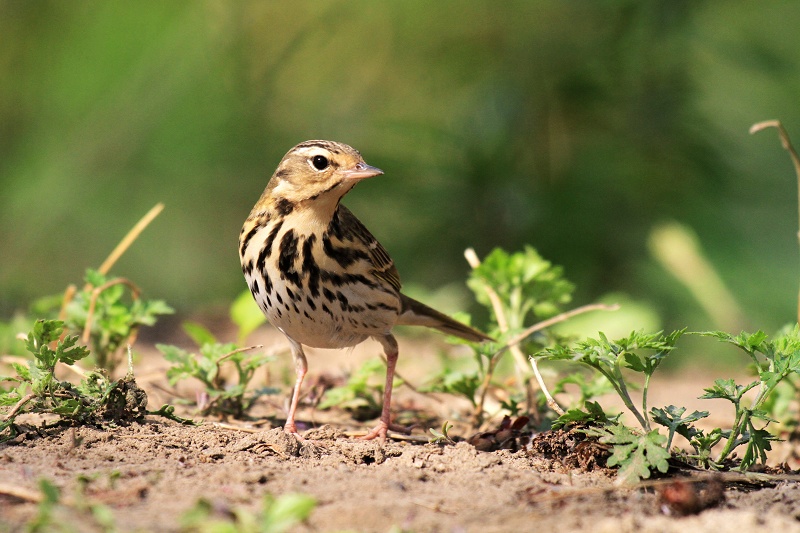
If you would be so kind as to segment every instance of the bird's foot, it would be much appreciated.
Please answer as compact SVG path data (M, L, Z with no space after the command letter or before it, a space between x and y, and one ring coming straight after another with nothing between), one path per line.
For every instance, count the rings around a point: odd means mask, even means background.
M365 435L357 438L360 440L372 440L378 437L381 442L385 442L387 433L389 428L389 424L381 420L377 426Z
M298 432L296 427L294 423L287 422L284 427L284 432L289 435L293 436L300 444L307 442Z
M372 440L378 437L383 442L385 441L389 430L407 435L411 433L413 426L403 426L391 423L387 424L383 421L380 421L378 425L364 436L358 437L361 440Z

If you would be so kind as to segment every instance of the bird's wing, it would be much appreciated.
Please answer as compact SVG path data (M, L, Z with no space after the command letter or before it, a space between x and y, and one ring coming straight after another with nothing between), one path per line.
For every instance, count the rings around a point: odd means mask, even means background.
M350 239L365 252L373 268L373 274L393 287L397 292L402 288L399 274L389 254L381 244L346 206L340 205L338 211L339 222L342 228L347 228L343 236Z

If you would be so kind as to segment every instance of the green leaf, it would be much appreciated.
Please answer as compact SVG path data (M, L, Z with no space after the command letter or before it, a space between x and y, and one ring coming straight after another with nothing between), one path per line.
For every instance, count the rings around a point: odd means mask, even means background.
M553 389L552 394L555 395L566 391L566 386L571 384L577 386L580 394L580 398L575 404L582 405L588 400L604 395L613 391L613 387L607 377L602 374L595 372L588 377L584 372L575 372L559 380Z
M766 464L767 460L767 451L771 451L771 446L770 441L780 440L765 429L757 429L751 426L750 430L746 436L748 439L748 445L742 457L740 468L742 470L746 470L755 463L758 458L762 464Z
M32 380L29 368L19 363L12 362L11 365L17 373L17 377L22 381L29 382Z
M664 447L667 439L654 430L642 435L635 433L625 426L621 425L612 425L601 428L591 428L585 431L587 435L594 435L600 437L600 442L613 445L613 452L607 462L608 466L619 466L618 478L624 483L633 484L640 480L649 478L653 469L665 474L669 467L668 461L670 454Z
M263 505L264 509L260 531L263 533L281 533L287 531L293 526L302 521L307 519L316 506L317 502L313 497L304 494L294 493L290 493L282 495L275 500L270 494L265 497Z
M569 409L555 420L552 425L552 429L559 429L573 424L582 425L592 425L605 426L610 424L614 425L622 414L608 416L598 402L590 401L584 402L585 411L578 408Z
M182 328L186 333L195 343L199 348L205 344L213 344L217 343L217 339L206 327L194 322L187 321L182 323Z
M52 320L41 320L36 321L31 332L27 335L26 347L29 352L35 355L39 354L47 344L58 339L63 331L65 326L64 321Z
M751 382L747 385L736 385L734 379L717 379L712 387L704 388L705 393L698 398L703 399L725 399L737 404L741 401L742 396L751 389L759 385L758 381Z
M471 402L473 406L477 403L476 395L482 381L477 372L470 372L450 371L437 376L433 382L422 388L420 390L424 392L439 392L456 395L464 398Z
M764 332L759 330L752 334L743 332L735 337L726 332L720 331L714 331L696 332L697 335L712 337L717 338L718 340L732 344L751 354L757 351L762 351L763 344L767 336Z
M69 336L64 338L64 340L58 343L56 351L56 360L65 364L71 365L89 355L89 350L83 346L75 346L78 341L78 336Z
M545 260L531 247L526 247L523 251L511 254L498 248L485 257L478 268L473 269L467 284L474 291L477 301L491 310L493 309L486 290L487 286L492 287L499 297L505 310L511 330L522 327L531 312L537 319L549 318L559 312L560 306L570 301L574 286L563 277L563 269Z
M709 416L709 412L705 411L696 411L684 417L686 407L677 407L672 404L662 409L658 408L652 408L650 412L653 421L668 428L669 434L667 445L667 449L671 448L673 434L678 433L690 441L697 434L697 430L691 425L696 421Z
M55 504L59 502L60 496L60 490L53 484L48 480L42 477L39 481L39 487L42 494L44 498L44 501L50 504Z
M80 401L75 399L66 399L62 400L60 404L52 408L52 412L55 414L67 416L69 417L77 414L80 412L82 405Z

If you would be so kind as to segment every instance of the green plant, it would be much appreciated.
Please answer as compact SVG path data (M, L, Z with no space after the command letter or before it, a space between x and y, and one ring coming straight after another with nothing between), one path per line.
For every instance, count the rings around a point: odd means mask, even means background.
M611 341L601 332L598 339L590 338L579 342L572 346L560 345L542 350L536 357L557 361L579 362L591 367L606 378L628 409L632 413L643 430L648 432L652 429L647 407L647 399L650 382L652 376L663 360L674 348L675 342L681 337L685 330L677 330L665 336L661 333L647 334L640 332L633 332L627 337ZM630 394L630 387L622 372L623 368L643 375L643 381L641 397L641 410L636 404Z
M61 336L65 329L64 322L53 320L37 320L24 345L33 357L26 366L15 362L10 363L17 375L0 377L0 381L17 384L9 389L0 389L0 406L11 407L0 421L0 440L7 440L19 434L15 422L18 416L27 413L54 414L58 416L58 423L80 424L105 422L124 423L140 420L146 415L147 395L136 385L129 353L129 371L124 378L111 381L100 372L88 372L77 385L56 379L55 370L58 363L70 365L88 356L90 350L77 344L78 336ZM165 407L154 413L184 422Z
M653 469L665 474L669 467L668 460L671 454L664 446L667 439L656 430L652 430L645 432L634 430L624 425L616 423L607 423L603 425L580 430L587 435L598 437L600 442L612 445L612 455L606 460L609 467L619 466L618 479L624 483L634 483L643 478L649 478Z
M455 444L454 440L448 435L449 430L454 426L447 421L442 424L441 432L431 427L429 431L433 437L428 438L430 443L439 444Z
M305 521L311 514L316 506L316 500L312 497L304 494L294 493L288 493L277 497L267 494L263 499L261 509L255 513L242 508L235 508L225 513L225 518L217 517L214 508L211 503L204 499L199 500L194 507L185 513L181 519L181 530L186 532L209 533L281 533L289 530L299 523Z
M220 343L208 330L197 324L186 323L184 329L200 348L196 353L171 345L156 344L157 348L172 365L167 371L167 377L171 385L188 378L198 379L203 385L207 399L198 406L203 415L215 414L242 417L260 396L275 393L274 389L266 387L255 389L247 389L258 368L274 360L274 355L262 353L248 354L247 352L261 346L242 348L233 343ZM228 365L235 371L236 381L232 384L227 383L222 372L223 365Z
M600 442L612 445L614 451L606 464L620 467L619 474L620 479L627 482L649 477L652 470L666 472L670 454L665 444L672 439L664 437L651 427L651 417L654 413L648 412L647 401L651 378L664 359L673 351L676 342L685 331L679 330L666 335L661 333L649 334L634 331L627 337L611 341L601 332L596 339L590 338L569 346L560 345L540 351L537 357L558 361L580 362L592 368L608 382L640 425L639 431L619 423L619 416L613 417L608 416L599 404L589 400L591 395L603 391L605 387L590 387L585 380L574 377L568 380L578 385L585 411L574 407L555 421L554 428L573 424L585 425L579 431L599 438ZM643 376L640 402L635 402L629 391L633 388L624 375L623 369Z
M739 468L744 471L758 461L766 463L766 452L771 449L770 441L778 439L765 428L775 419L767 408L781 383L800 374L800 327L796 324L791 328L782 332L771 342L761 330L751 334L743 332L736 336L721 331L702 332L698 334L712 337L740 348L750 357L757 372L758 379L745 385L738 385L731 379L717 379L713 386L705 389L705 393L701 398L724 399L732 403L734 410L734 421L731 430L715 434L716 443L724 438L725 444L719 455L712 462L703 454L703 460L713 466L720 466L738 446L745 445ZM745 394L755 388L756 393L749 406L745 406ZM706 440L697 441L695 448L699 455L703 450L698 444L707 445ZM699 437L706 437L701 432Z
M473 406L473 425L479 426L485 415L484 407L486 396L491 387L501 387L492 380L504 353L511 350L516 366L518 391L524 398L530 376L530 368L522 352L523 348L536 351L557 341L557 337L545 329L532 339L523 333L531 323L549 319L560 312L562 306L570 301L574 286L563 277L563 269L545 260L532 247L525 247L523 251L511 253L496 248L481 263L470 249L466 254L473 268L467 283L478 301L488 310L490 318L489 334L498 340L498 344L488 343L476 344L453 338L449 340L456 344L468 344L473 353L474 369L455 373L446 371L433 378L424 390L453 394L466 398ZM518 415L519 405L515 402L513 415ZM526 338L513 340L522 333ZM527 405L528 410L535 409L534 405ZM509 396L514 396L514 391L507 391ZM522 341L525 347L517 346Z
M567 392L567 386L571 385L577 388L578 394L578 398L571 407L581 406L591 399L613 392L614 388L606 376L601 373L597 372L588 375L583 372L574 372L559 379L556 383L552 390L553 395Z
M139 298L139 289L129 280L122 278L111 278L93 269L87 269L84 287L65 303L64 309L66 326L72 331L81 332L83 342L91 345L95 361L99 368L110 371L119 364L122 350L126 344L132 344L139 327L154 325L158 316L173 313L173 309L161 300L143 300Z
M78 489L74 497L62 497L61 491L47 479L43 478L38 481L41 495L37 508L37 513L26 525L26 529L29 533L50 532L67 532L93 530L101 530L109 533L117 530L114 515L110 508L105 505L94 502L87 498L85 492L88 481L84 479L79 479Z
M725 332L715 331L698 333L736 346L749 355L758 374L758 379L744 385L736 384L733 379L717 379L700 398L705 399L723 399L732 403L734 410L731 429L714 428L707 431L696 427L694 423L710 415L707 411L686 412L686 408L673 406L647 409L647 395L652 375L666 356L671 353L683 329L665 336L660 333L648 335L635 332L623 339L610 341L601 333L598 339L588 339L570 347L559 346L543 350L539 356L556 360L578 361L590 366L605 377L639 423L640 429L634 430L620 423L618 417L609 417L597 403L589 400L589 387L579 387L586 410L572 409L557 419L553 427L576 426L583 432L613 446L613 453L608 462L609 466L620 466L619 476L628 482L648 477L653 469L664 473L675 435L684 436L694 452L679 454L701 466L719 469L727 466L737 448L745 447L736 467L743 472L758 462L765 463L773 441L778 438L767 430L768 425L776 421L768 407L775 405L774 396L783 382L800 374L800 328L796 325L778 334L771 342L762 331L734 336ZM644 375L641 397L641 407L637 407L630 394L631 385L623 373L623 369ZM653 422L667 428L668 434L665 438L651 427ZM755 391L755 397L746 405L748 391ZM714 456L714 449L720 444L723 448Z

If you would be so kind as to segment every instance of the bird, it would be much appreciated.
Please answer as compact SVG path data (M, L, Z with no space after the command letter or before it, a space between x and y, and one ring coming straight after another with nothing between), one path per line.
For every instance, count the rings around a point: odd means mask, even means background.
M402 293L399 273L387 251L350 210L341 204L342 197L362 180L383 175L383 170L367 164L357 150L344 143L321 140L309 140L296 145L285 154L242 227L239 238L239 254L244 277L256 302L270 323L286 337L290 345L296 376L284 430L300 440L295 421L301 386L309 368L303 347L338 349L352 347L372 337L383 347L387 366L382 409L378 424L361 439L385 441L391 425L390 411L393 381L399 350L391 328L398 325L424 326L474 342L492 341L490 337Z

